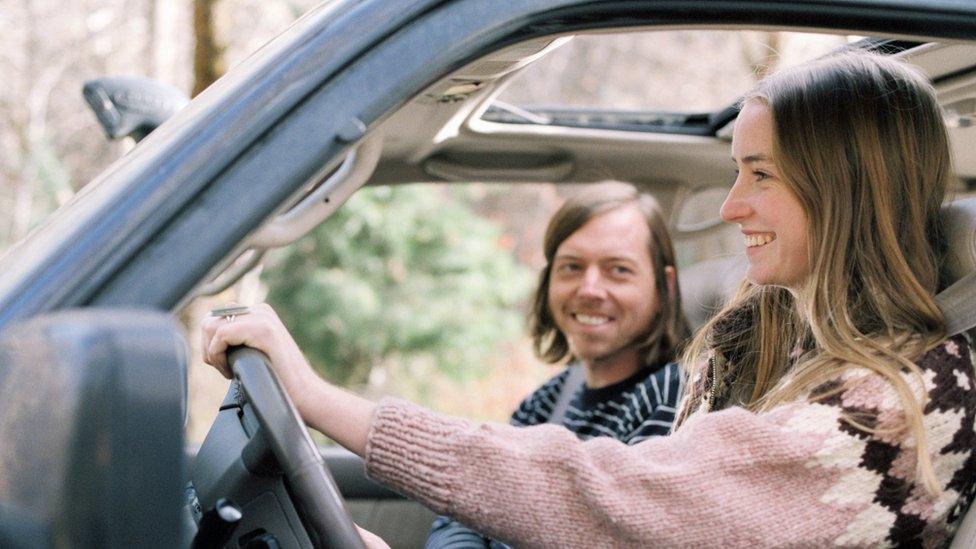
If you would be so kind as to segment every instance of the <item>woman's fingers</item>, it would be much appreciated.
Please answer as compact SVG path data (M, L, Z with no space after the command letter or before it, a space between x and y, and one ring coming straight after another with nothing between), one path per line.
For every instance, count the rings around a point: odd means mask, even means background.
M202 339L204 360L228 379L234 377L226 357L227 349L236 346L248 346L266 354L283 387L289 394L301 413L305 408L306 395L318 379L288 331L271 307L265 304L260 304L243 311L224 308L218 310L219 316L210 316L202 322Z
M214 328L214 332L209 344L208 353L211 360L211 364L218 368L225 376L230 377L230 371L227 362L226 352L228 348L236 346L245 346L252 347L267 353L267 346L261 344L260 340L254 334L260 331L260 327L254 325L263 321L258 319L236 319L231 322L224 322Z
M224 310L202 321L204 359L229 379L233 375L226 362L226 352L229 347L243 345L265 352L283 388L290 396L302 417L311 425L361 456L365 450L366 436L375 408L373 404L330 385L317 375L284 325L269 305L259 303L245 312ZM386 547L385 543L377 537L363 533L369 547Z
M358 525L355 525L364 542L364 545L369 549L390 549L388 544L387 544L378 536L369 531L364 529Z
M202 352L204 361L213 366L225 377L229 379L231 375L226 359L226 351L228 347L235 345L242 344L243 336L240 331L244 326L243 318L250 314L250 309L236 313L232 310L239 307L232 302L223 307L213 311L202 321Z
M271 307L263 303L249 308L245 311L230 315L216 316L210 315L202 322L202 349L204 361L213 366L223 375L229 379L232 375L227 363L226 354L227 349L234 346L247 346L260 350L270 357L281 354L280 344L276 346L275 341L282 341L281 332L288 333ZM229 308L222 308L223 312Z

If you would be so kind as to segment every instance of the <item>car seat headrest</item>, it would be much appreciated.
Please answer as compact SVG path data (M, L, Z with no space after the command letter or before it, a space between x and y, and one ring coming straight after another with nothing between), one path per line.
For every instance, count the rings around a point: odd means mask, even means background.
M976 198L969 198L955 201L943 206L942 210L947 235L948 253L945 269L949 283L953 283L959 280L969 273L976 272Z
M689 266L679 271L679 284L682 295L682 308L694 332L700 327L728 301L744 278L747 265L747 260L743 254L735 254L709 259Z

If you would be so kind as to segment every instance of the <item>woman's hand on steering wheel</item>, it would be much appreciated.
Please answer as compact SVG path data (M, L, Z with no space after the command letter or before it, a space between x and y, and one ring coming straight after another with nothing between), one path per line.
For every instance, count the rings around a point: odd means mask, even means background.
M301 352L291 335L271 307L265 303L248 308L232 307L214 311L203 323L203 345L204 359L229 379L233 376L228 366L226 353L230 347L243 346L254 348L266 355L282 386L291 399L302 418L308 425L320 431L359 456L364 456L369 427L376 407L373 403L329 384L315 373Z
M302 416L306 417L308 394L314 385L321 382L303 355L298 346L276 313L269 305L263 303L250 307L231 307L215 311L203 321L202 329L204 362L213 366L226 378L232 378L226 355L228 348L238 346L247 346L263 352L267 356L281 383Z

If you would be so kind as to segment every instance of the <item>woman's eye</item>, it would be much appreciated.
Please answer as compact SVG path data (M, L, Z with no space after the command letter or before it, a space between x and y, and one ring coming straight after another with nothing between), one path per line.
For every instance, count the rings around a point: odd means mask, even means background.
M626 266L613 266L612 269L613 273L619 275L625 275L632 274L633 270Z
M757 181L761 181L765 180L769 178L769 174L760 171L756 171L755 170L754 175Z
M563 273L571 273L576 272L580 270L580 266L578 264L570 263L565 263L557 266L557 271Z

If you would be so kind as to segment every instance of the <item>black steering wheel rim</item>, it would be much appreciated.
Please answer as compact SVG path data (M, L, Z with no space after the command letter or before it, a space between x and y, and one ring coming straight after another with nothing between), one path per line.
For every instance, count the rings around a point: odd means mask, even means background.
M261 429L299 504L302 508L303 520L311 535L323 547L341 549L365 549L365 545L354 524L330 472L287 393L282 388L265 355L255 349L239 347L230 350L227 355L233 374L259 422Z

